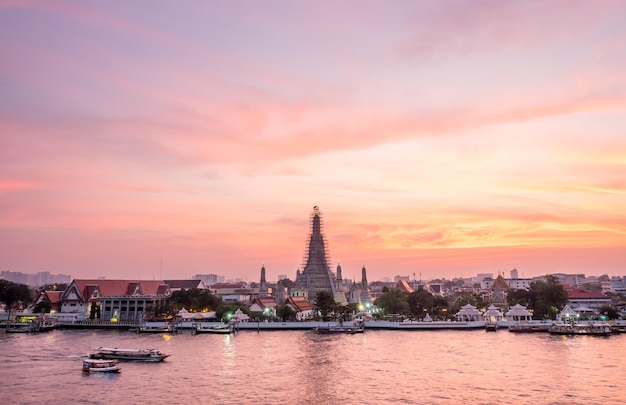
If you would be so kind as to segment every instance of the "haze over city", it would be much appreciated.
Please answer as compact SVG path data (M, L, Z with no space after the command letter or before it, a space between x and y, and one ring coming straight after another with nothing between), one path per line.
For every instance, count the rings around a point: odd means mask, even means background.
M85 278L185 278L208 272L256 282L263 264L271 281L283 274L292 279L302 263L313 205L320 206L333 269L340 262L345 278L360 279L361 266L366 266L369 281L403 275L431 278L471 277L479 273L507 273L515 267L524 278L553 272L626 275L626 3L618 1L562 1L540 2L496 1L297 1L196 1L186 2L0 1L0 270L30 273L47 271Z

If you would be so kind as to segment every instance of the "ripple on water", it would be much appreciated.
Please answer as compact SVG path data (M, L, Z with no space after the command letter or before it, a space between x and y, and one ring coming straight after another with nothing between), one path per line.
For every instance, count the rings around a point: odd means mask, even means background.
M0 351L2 391L11 393L11 402L18 404L48 403L51 397L60 403L190 403L331 404L340 403L455 404L500 403L533 404L619 403L626 371L618 362L623 351L626 335L612 336L606 339L555 338L544 334L517 335L504 331L495 333L442 331L418 332L367 331L363 334L328 336L298 331L264 333L240 332L233 336L179 334L171 336L139 334L128 332L56 330L46 336L0 336ZM85 375L80 370L81 360L89 351L98 346L127 347L156 347L173 355L164 362L154 364L124 363L121 375Z

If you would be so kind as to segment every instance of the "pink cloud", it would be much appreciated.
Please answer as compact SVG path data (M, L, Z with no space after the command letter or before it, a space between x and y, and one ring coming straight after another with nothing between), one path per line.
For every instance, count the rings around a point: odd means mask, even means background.
M510 51L519 52L557 42L570 42L587 35L602 24L605 19L613 17L622 6L621 2L605 1L592 4L580 1L527 2L501 1L458 1L439 3L428 10L416 10L411 21L414 32L413 37L404 44L403 48L407 55L415 56L436 55L474 56L486 53L497 54Z

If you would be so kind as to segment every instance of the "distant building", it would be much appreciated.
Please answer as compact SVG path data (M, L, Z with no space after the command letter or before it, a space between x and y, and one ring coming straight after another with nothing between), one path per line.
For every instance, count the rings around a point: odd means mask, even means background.
M4 279L11 282L37 287L52 284L69 284L71 281L71 276L62 274L52 274L49 272L39 272L34 274L30 274L18 272L4 271L0 271L0 278Z
M579 289L566 286L565 289L568 295L568 305L576 311L580 309L588 308L596 312L602 307L610 304L611 298L599 292L590 292Z
M83 320L95 315L95 318L103 320L132 321L140 321L145 314L158 312L159 308L165 305L171 296L171 292L168 285L163 280L105 280L75 279L70 283L61 296L61 310L57 317L66 321L64 314L75 320Z
M569 285L578 287L584 283L586 278L584 274L572 274L554 273L550 275L557 279L561 285ZM547 275L539 278L546 282L548 276Z
M315 310L313 306L306 298L302 297L292 297L294 296L288 298L285 304L291 308L296 314L296 320L300 321L305 320L313 319L315 316Z
M61 298L62 298L63 291L42 291L39 296L34 303L34 305L38 305L38 304L46 302L50 305L50 313L56 313L61 312L62 308L62 302Z
M213 293L222 299L224 303L230 303L239 302L245 304L251 303L254 298L258 296L258 289L249 288L246 283L242 282L237 283L221 283L212 285L210 289Z
M491 303L495 308L505 308L507 305L507 298L510 288L508 284L501 275L497 275L499 276L491 283L486 293L483 294L483 299L487 302Z
M506 280L512 290L529 290L530 288L530 284L533 280L529 278L513 278Z
M482 283L484 279L492 279L493 281L493 274L491 273L480 273L476 275L475 282L481 284L481 289L482 287Z
M272 316L270 317L276 316L276 309L278 304L275 298L270 296L259 296L253 300L249 308L250 311L253 312L261 313L266 316Z
M407 280L401 279L397 281L396 289L397 288L398 288L408 294L410 294L414 292L415 291L411 284Z
M610 286L611 292L612 292L616 294L625 294L626 296L626 276L613 276L615 277L611 277Z
M200 280L202 280L206 286L210 286L214 284L222 283L226 280L224 276L220 276L216 274L197 274L193 276L193 279Z

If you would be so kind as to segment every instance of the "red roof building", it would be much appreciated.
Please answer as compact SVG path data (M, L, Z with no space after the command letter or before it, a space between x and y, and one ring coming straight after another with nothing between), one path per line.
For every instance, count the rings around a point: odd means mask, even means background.
M611 298L600 292L591 292L569 286L563 286L568 295L568 304L574 311L578 311L582 309L590 309L596 312L602 307L610 304Z
M74 314L74 320L96 319L118 321L140 321L144 316L158 312L160 307L164 306L171 294L169 286L161 280L123 280L75 279L68 286L61 296L61 314Z
M314 317L315 310L313 306L306 298L302 297L295 297L289 296L286 301L285 304L291 307L296 313L296 320L302 320L313 319Z

